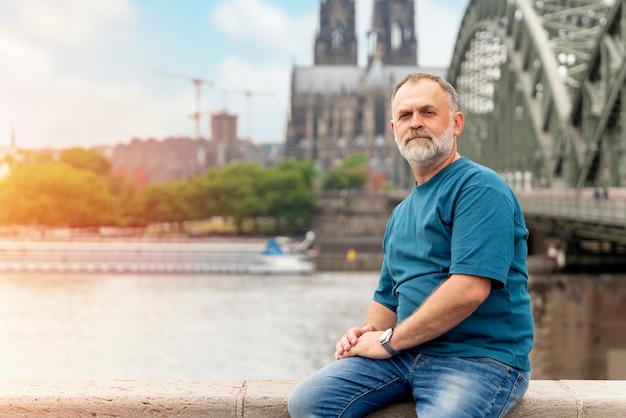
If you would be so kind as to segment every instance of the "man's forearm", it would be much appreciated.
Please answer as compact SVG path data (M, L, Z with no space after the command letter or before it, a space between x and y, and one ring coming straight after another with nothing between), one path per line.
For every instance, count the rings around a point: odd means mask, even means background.
M438 337L456 326L473 313L488 296L491 288L491 280L474 276L453 275L438 288L431 295L413 314L398 325L390 341L391 346L397 350L404 350L418 345Z
M397 316L395 312L389 309L383 305L375 301L372 301L367 311L365 318L365 324L370 324L374 326L376 330L384 330L391 327L395 327L397 323Z

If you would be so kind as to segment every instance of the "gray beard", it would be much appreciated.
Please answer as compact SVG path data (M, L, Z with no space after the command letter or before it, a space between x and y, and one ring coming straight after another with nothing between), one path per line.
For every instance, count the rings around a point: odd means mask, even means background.
M428 144L406 143L404 139L397 145L402 156L412 165L416 165L424 167L432 166L451 153L454 144L453 125L450 125L446 131L441 136L437 136L428 131L427 133L431 139L432 143ZM413 131L406 136L408 137L415 136Z

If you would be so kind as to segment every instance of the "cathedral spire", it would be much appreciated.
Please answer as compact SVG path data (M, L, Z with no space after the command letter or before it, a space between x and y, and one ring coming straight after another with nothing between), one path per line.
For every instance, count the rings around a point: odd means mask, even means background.
M369 34L368 64L377 59L381 59L383 65L417 65L417 43L415 23L415 15L414 0L375 0L373 9L371 30Z
M320 0L320 26L315 40L314 61L314 65L357 65L357 42L355 24L355 0Z

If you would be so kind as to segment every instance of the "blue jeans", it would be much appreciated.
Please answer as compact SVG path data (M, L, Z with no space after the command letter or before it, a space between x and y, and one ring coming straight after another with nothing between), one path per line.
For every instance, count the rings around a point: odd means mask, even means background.
M363 417L391 404L412 399L416 401L416 412L419 418L486 417L503 417L520 401L527 389L529 381L529 372L517 369L497 361L485 358L452 358L402 352L388 360L376 360L359 357L352 357L335 361L315 373L300 383L289 398L288 406L291 417Z

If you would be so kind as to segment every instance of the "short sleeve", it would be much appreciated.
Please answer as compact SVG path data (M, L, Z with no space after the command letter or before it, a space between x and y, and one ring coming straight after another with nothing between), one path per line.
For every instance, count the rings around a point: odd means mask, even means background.
M460 194L455 204L454 210L451 245L451 264L450 273L473 275L490 278L501 283L501 287L505 285L514 254L515 246L515 208L508 195L499 188L489 185L479 184L465 188Z

